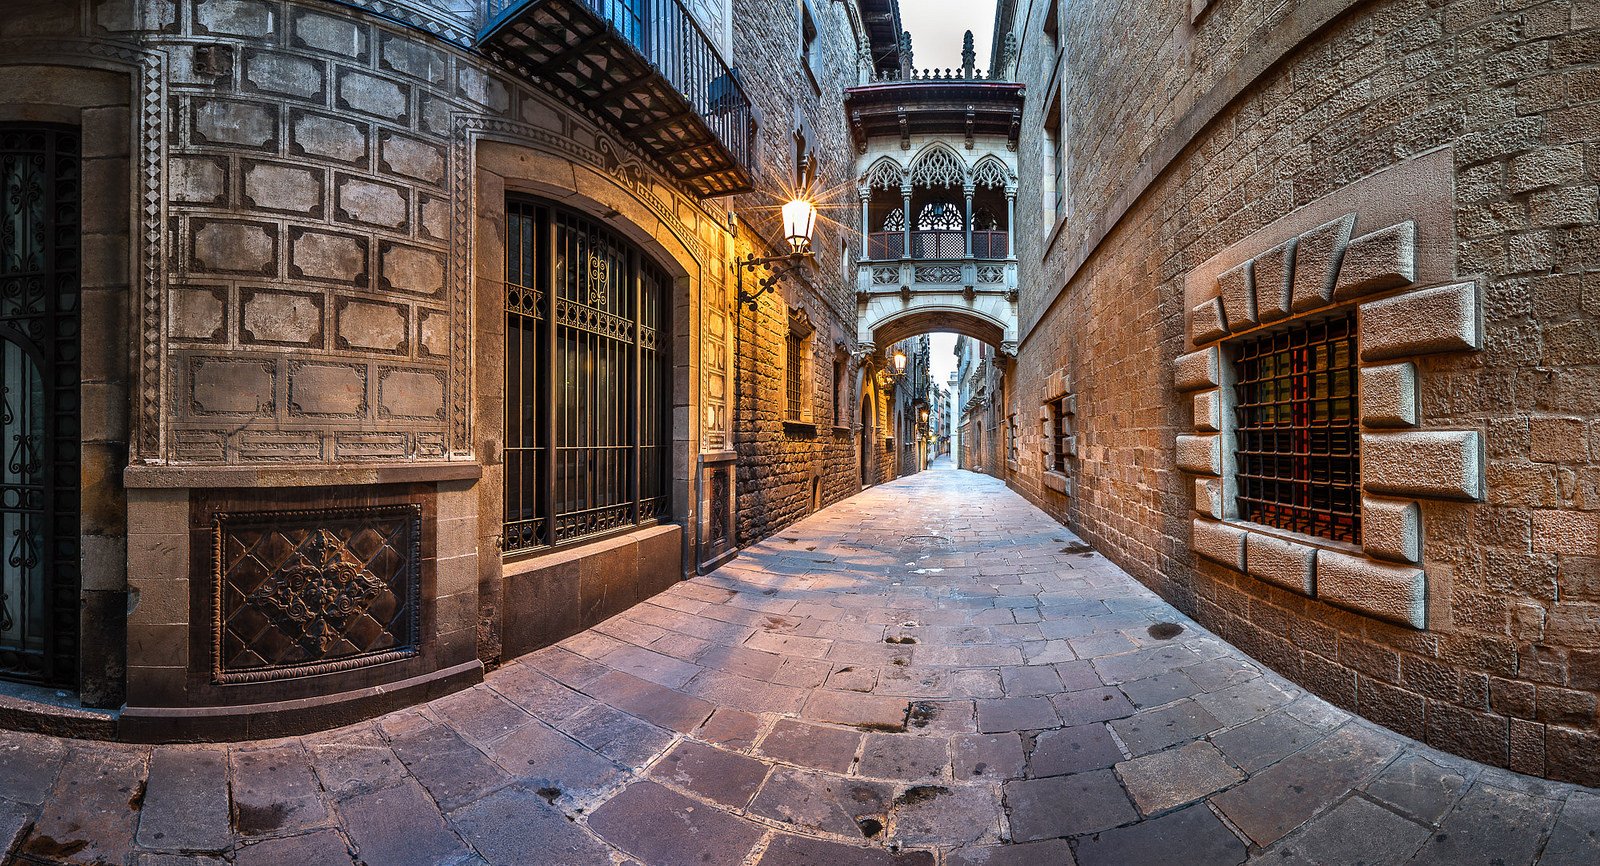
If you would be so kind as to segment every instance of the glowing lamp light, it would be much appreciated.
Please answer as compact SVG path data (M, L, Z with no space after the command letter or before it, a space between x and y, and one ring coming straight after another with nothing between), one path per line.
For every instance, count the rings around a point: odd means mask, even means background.
M893 373L898 376L904 374L909 359L903 350L897 349L891 354L890 363Z
M797 197L782 206L782 214L786 239L796 254L802 253L809 249L817 213L817 209L813 203L805 199Z

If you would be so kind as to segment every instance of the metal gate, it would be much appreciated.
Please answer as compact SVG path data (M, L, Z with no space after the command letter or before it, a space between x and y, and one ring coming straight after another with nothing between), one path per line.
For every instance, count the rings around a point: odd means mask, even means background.
M76 683L79 597L79 137L76 129L42 125L0 124L0 677L72 688Z
M506 390L505 515L504 551L511 552L570 543L666 518L668 509L669 372L661 345L669 280L640 250L596 221L577 213L535 201L508 201Z

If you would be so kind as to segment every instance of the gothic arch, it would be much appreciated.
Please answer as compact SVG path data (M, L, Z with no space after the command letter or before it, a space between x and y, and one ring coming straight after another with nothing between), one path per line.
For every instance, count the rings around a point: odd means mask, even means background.
M907 338L930 332L951 332L964 335L983 342L999 349L1014 339L1014 326L990 312L960 306L939 304L912 307L868 323L874 346L888 346Z
M979 160L972 172L973 185L977 187L1006 188L1014 184L1015 180L1008 169L1002 161L992 155L988 155Z
M906 174L904 167L891 157L885 155L872 164L863 177L863 186L868 189L891 189L898 190L905 182Z
M912 161L909 173L909 181L917 187L948 186L961 187L968 181L967 165L957 153L942 143L933 143L918 154Z

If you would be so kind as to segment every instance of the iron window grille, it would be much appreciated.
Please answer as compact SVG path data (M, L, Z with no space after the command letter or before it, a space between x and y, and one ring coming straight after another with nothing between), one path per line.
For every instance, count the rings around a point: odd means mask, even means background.
M0 386L0 439L4 444L4 459L0 461L0 537L5 545L0 560L0 678L71 688L77 683L80 604L80 393L81 167L78 129L42 124L0 124Z
M801 421L803 414L803 365L805 346L805 338L792 330L786 335L786 419L792 421Z
M1051 452L1052 470L1066 475L1070 466L1071 447L1070 438L1072 434L1070 412L1069 397L1064 396L1051 401L1050 412L1052 425L1051 436Z
M1294 326L1232 346L1235 368L1237 501L1240 519L1330 540L1353 543L1361 542L1359 437L1355 321L1353 312Z
M561 545L660 520L668 516L669 412L667 360L659 339L665 328L665 305L670 281L639 249L586 216L541 202L512 199L507 204L504 535L503 550L510 553Z

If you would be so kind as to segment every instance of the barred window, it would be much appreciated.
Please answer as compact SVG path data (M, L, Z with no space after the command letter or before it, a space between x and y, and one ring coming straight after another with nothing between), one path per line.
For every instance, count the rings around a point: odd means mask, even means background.
M1051 440L1051 453L1052 469L1063 474L1068 473L1070 466L1072 425L1070 397L1064 396L1050 402L1050 411L1052 423Z
M633 245L583 215L542 202L514 199L507 201L505 391L504 550L509 553L565 544L667 517L669 380L658 338L665 329L665 306L670 280Z
M792 329L786 336L786 419L797 422L802 419L803 397L803 363L806 340Z
M1360 543L1360 488L1355 321L1354 312L1306 323L1234 345L1237 440L1237 497L1239 518L1287 530L1343 542Z

